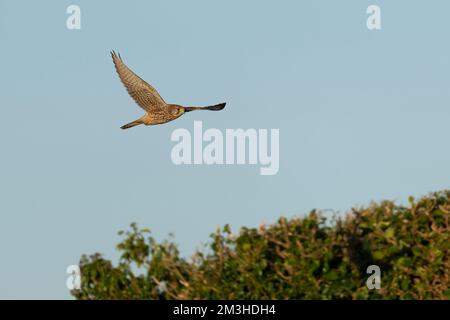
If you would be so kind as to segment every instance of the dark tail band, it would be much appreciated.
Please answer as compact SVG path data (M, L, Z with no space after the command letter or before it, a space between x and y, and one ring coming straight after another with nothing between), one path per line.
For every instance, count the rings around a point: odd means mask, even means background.
M218 104L210 106L205 107L205 109L214 111L218 111L224 109L226 105L226 103L222 103Z

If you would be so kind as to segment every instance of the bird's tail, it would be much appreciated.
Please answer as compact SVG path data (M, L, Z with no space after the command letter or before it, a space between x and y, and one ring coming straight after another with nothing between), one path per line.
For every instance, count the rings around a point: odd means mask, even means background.
M185 107L185 112L189 112L195 110L204 110L217 111L221 110L225 108L226 103L221 103L216 105L201 107Z
M143 124L143 123L142 119L138 119L138 120L133 121L122 126L121 125L121 129L127 129L138 125Z

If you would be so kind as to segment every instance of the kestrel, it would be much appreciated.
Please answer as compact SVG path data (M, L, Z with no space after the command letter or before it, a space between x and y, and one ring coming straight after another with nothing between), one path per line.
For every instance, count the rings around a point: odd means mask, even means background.
M127 129L140 124L151 125L163 124L176 119L183 115L185 112L189 112L195 110L208 110L217 111L221 110L225 107L226 103L222 103L215 105L203 107L186 107L174 104L167 104L159 94L153 87L138 76L130 69L125 64L119 54L112 51L111 54L115 67L121 81L130 95L134 100L146 113L143 117L122 126L121 129Z

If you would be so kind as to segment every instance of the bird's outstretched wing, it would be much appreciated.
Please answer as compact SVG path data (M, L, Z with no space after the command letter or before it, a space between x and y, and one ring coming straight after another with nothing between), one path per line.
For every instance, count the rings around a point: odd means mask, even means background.
M111 54L115 67L121 81L130 95L141 108L148 112L154 112L165 108L167 105L157 91L153 87L138 76L130 69L127 67L119 55L112 51Z

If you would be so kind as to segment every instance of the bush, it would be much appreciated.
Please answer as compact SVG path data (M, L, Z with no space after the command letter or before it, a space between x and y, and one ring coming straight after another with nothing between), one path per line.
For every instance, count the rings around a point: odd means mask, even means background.
M274 224L255 228L242 228L237 236L232 233L230 227L226 225L211 235L210 249L205 252L196 251L191 259L182 258L176 245L172 241L156 242L149 230L139 228L133 223L129 231L119 233L125 238L116 246L122 255L117 267L99 254L81 257L80 265L82 274L81 289L72 291L73 296L79 299L448 299L450 295L449 285L450 255L449 223L450 211L450 190L433 194L416 201L411 197L408 207L398 206L390 201L372 204L366 208L354 209L344 217L334 217L328 222L321 211L312 211L306 217L289 219L281 218ZM366 284L369 275L366 270L369 265L378 265L381 270L381 289L369 290Z

